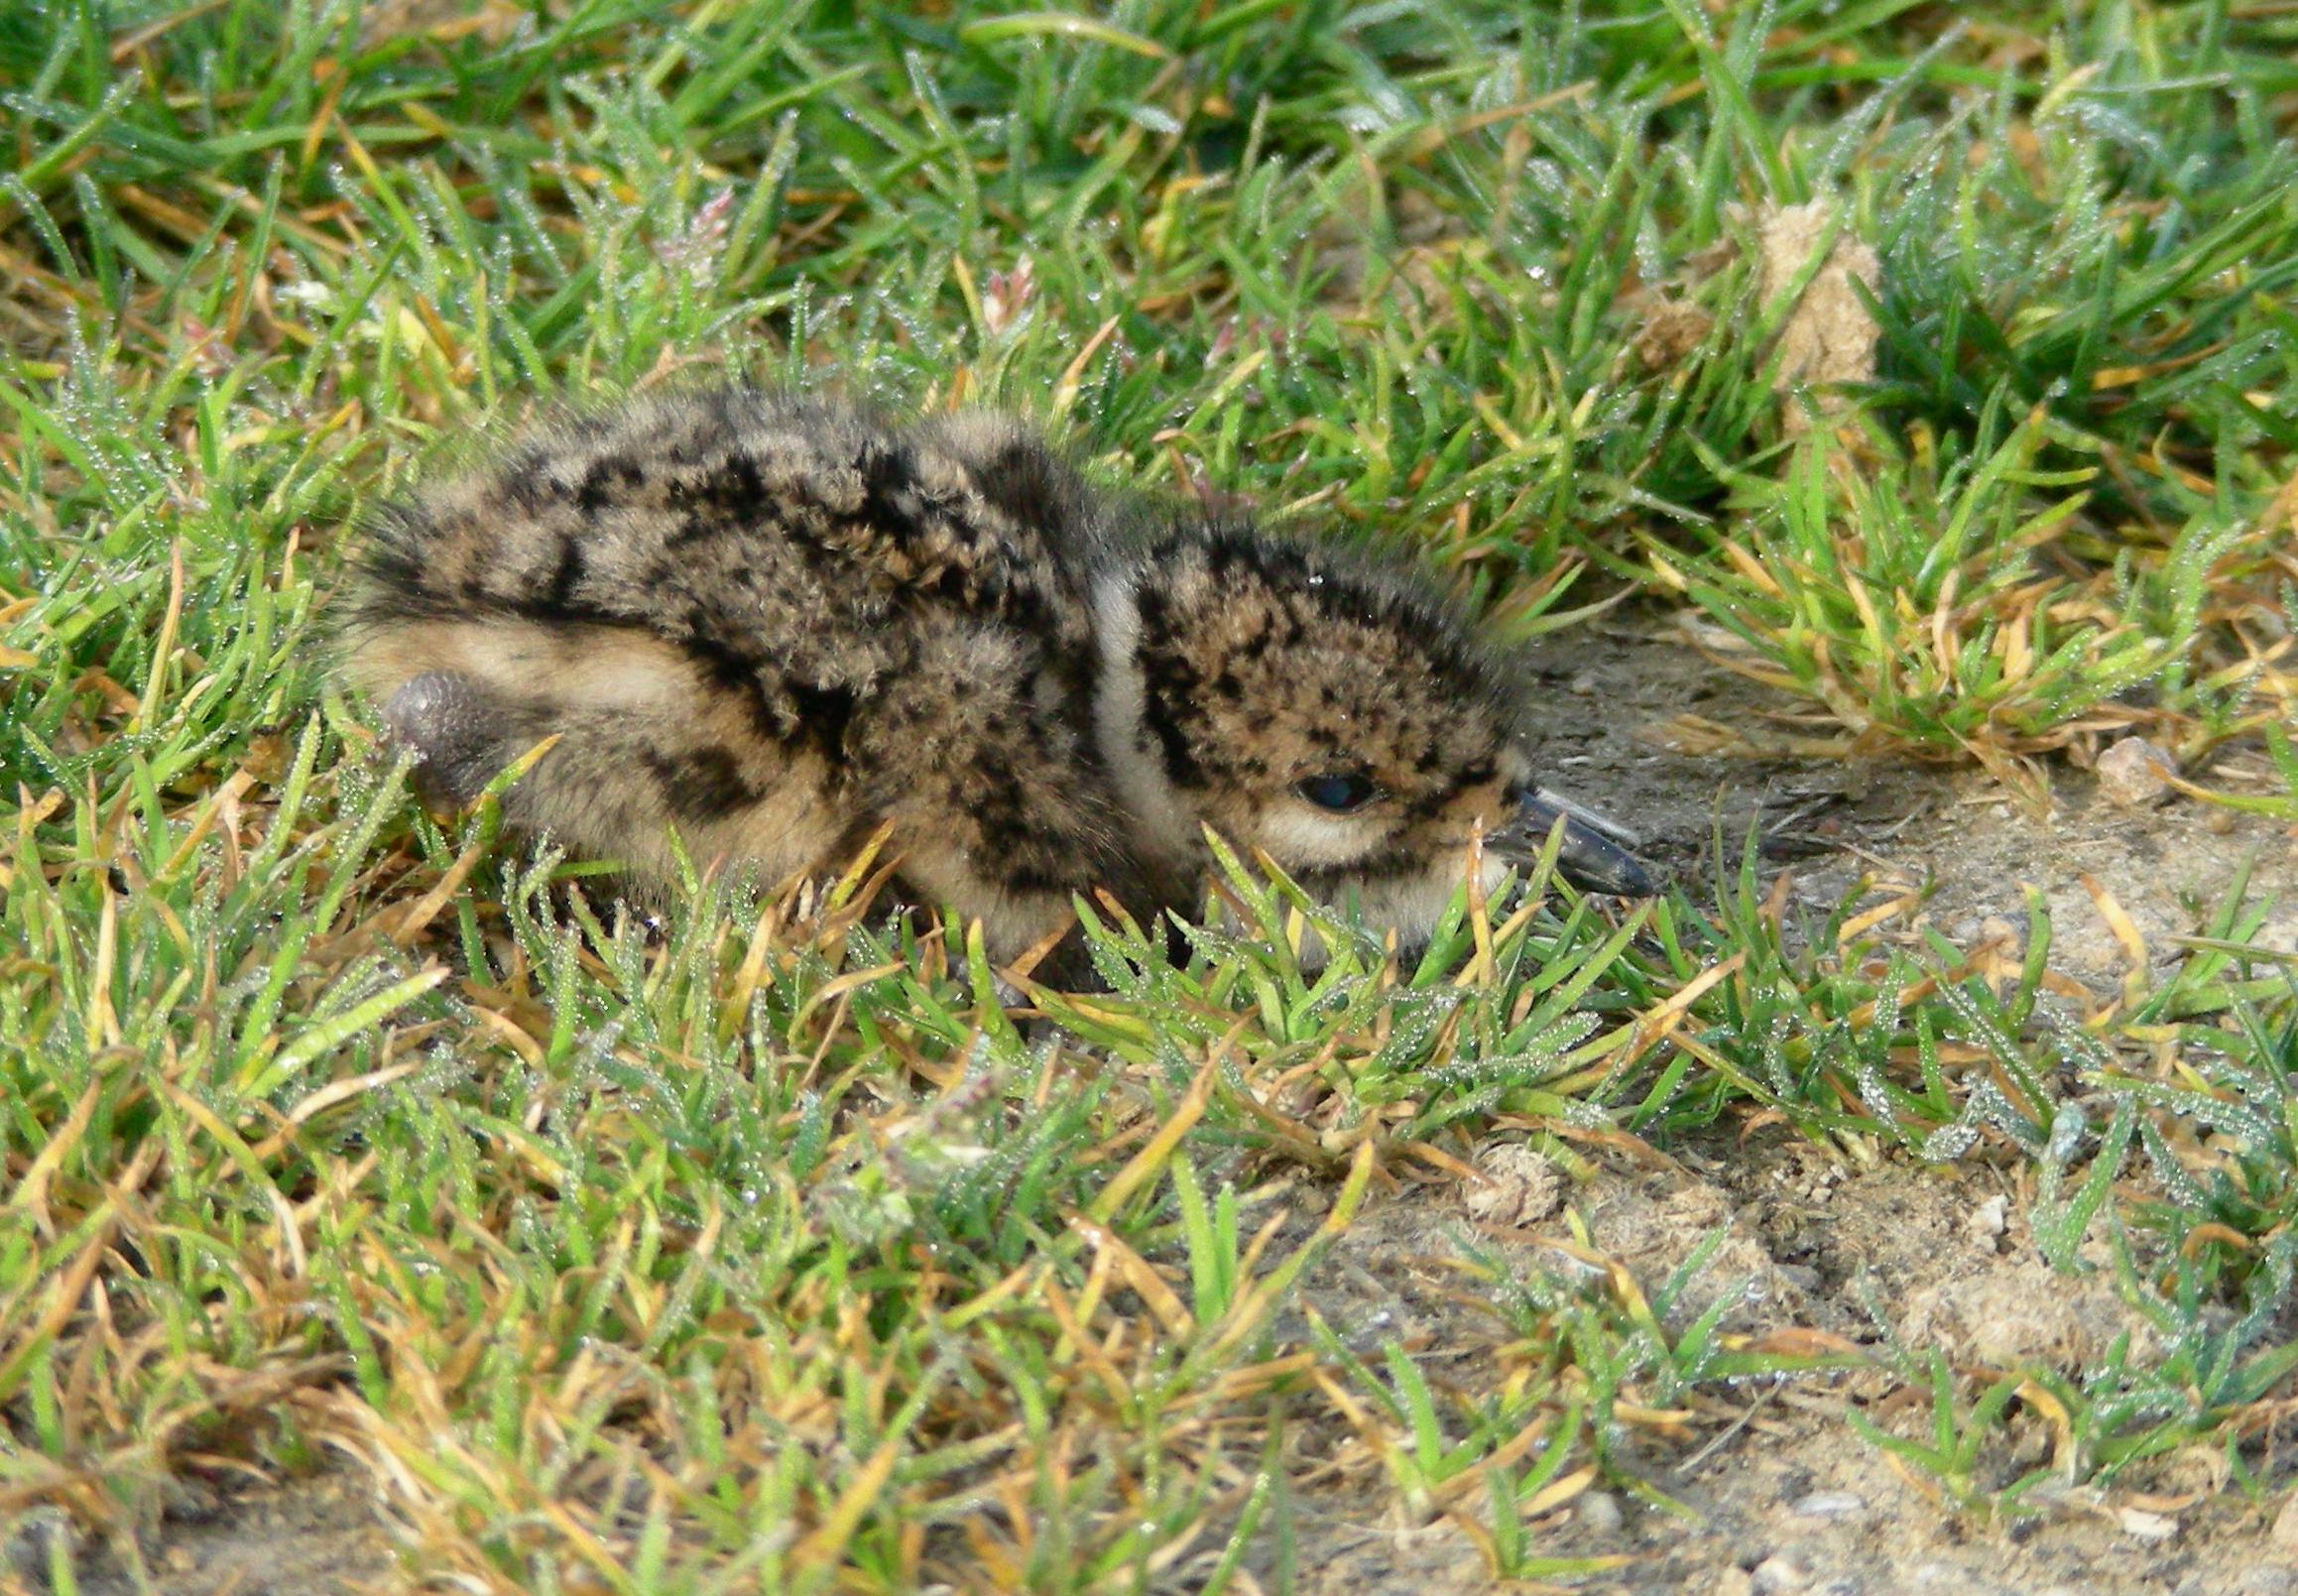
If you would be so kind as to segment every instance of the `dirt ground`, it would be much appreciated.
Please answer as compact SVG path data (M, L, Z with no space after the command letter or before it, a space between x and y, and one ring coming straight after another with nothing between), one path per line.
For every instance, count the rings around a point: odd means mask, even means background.
M1924 1415L1890 1400L1891 1381L1846 1373L1694 1398L1688 1439L1631 1439L1629 1468L1698 1518L1690 1520L1613 1490L1595 1490L1533 1527L1540 1555L1629 1554L1631 1564L1573 1586L1591 1592L1865 1596L1917 1591L1985 1596L2298 1596L2298 1536L2279 1544L2263 1515L2218 1484L2212 1457L2177 1457L2143 1477L2143 1492L2059 1491L2042 1520L2006 1533L1962 1525L1848 1427L1847 1411L1907 1430ZM1671 1318L1680 1325L1726 1292L1741 1293L1725 1324L1748 1333L1806 1326L1873 1344L1879 1317L1903 1342L1944 1346L1964 1366L2038 1357L2079 1364L2123 1332L2148 1333L2103 1281L2066 1282L2036 1256L2013 1203L2005 1217L1987 1203L2005 1183L1985 1167L1940 1174L1894 1164L1859 1172L1795 1140L1763 1135L1671 1149L1678 1170L1612 1170L1574 1197L1598 1249L1629 1264L1648 1291L1718 1227L1727 1234ZM1555 1269L1537 1238L1564 1233L1554 1217L1517 1228L1478 1223L1456 1196L1390 1205L1355 1228L1313 1291L1329 1321L1375 1326L1380 1335L1442 1350L1422 1373L1473 1388L1482 1351L1501 1338L1490 1320L1462 1309L1458 1282L1440 1262L1457 1251L1449 1235L1472 1228L1504 1257ZM1491 1588L1482 1556L1450 1527L1398 1528L1383 1494L1313 1496L1297 1515L1304 1596L1442 1596ZM2021 1455L2002 1462L2004 1480L2048 1460L2051 1436L2039 1422L2013 1423Z
M1862 873L1934 886L1929 918L1960 944L1979 940L1993 919L2024 929L2021 882L2041 888L2054 912L2054 967L2102 993L2118 987L2135 954L2101 912L2095 889L2113 895L2158 964L2250 858L2255 892L2281 903L2264 940L2298 947L2298 840L2285 825L2227 817L2186 798L2138 811L2106 803L2090 775L2054 762L2052 813L2031 814L1984 776L1894 763L1726 757L1671 748L1666 728L1685 715L1759 729L1783 704L1691 654L1661 616L1633 616L1536 649L1530 667L1547 686L1552 785L1633 824L1653 859L1682 871L1707 870L1717 823L1732 848L1759 816L1802 904L1821 913ZM2152 1591L2185 1596L2298 1596L2298 1510L2278 1535L2238 1491L2218 1489L2210 1456L2174 1457L2117 1494L2066 1489L2039 1522L2008 1532L1970 1529L1909 1483L1842 1420L1847 1408L1893 1417L1878 1376L1841 1375L1701 1397L1686 1440L1630 1439L1640 1474L1696 1517L1678 1517L1615 1490L1591 1491L1533 1528L1540 1554L1628 1553L1630 1564L1577 1586L1590 1591L2064 1596ZM1753 1281L1728 1322L1750 1332L1804 1327L1872 1343L1880 1317L1899 1338L1984 1364L2041 1355L2075 1363L2142 1324L2106 1286L2054 1277L2025 1234L2015 1172L1976 1159L1943 1173L1895 1161L1862 1169L1773 1126L1743 1136L1730 1121L1703 1140L1666 1147L1672 1167L1610 1164L1595 1185L1572 1194L1599 1248L1629 1263L1648 1290L1716 1227L1728 1232L1680 1314ZM1451 1237L1466 1227L1524 1258L1563 1227L1554 1212L1469 1210L1461 1188L1429 1188L1373 1206L1319 1273L1309 1296L1330 1321L1448 1350L1450 1378L1467 1381L1504 1332L1459 1302ZM170 1596L338 1596L410 1588L421 1576L395 1564L357 1482L344 1475L168 1520L152 1559ZM1314 1596L1445 1596L1490 1586L1480 1553L1450 1526L1399 1527L1384 1492L1309 1490L1291 1505L1299 1589ZM37 1525L0 1554L0 1584L42 1590ZM2022 1468L2049 1455L2039 1424ZM83 1590L131 1589L98 1577Z
M2108 803L2090 774L2053 762L2051 813L2032 814L1982 774L1898 764L1682 753L1668 729L1686 715L1757 730L1789 704L1700 660L1655 621L1608 628L1599 649L1578 633L1533 655L1550 696L1551 782L1637 828L1649 856L1684 873L1712 872L1717 824L1734 854L1755 820L1794 879L1790 901L1820 915L1863 875L1934 888L1925 914L1960 945L2026 922L2022 883L2042 889L2053 915L2052 967L2104 995L2117 990L2136 957L2103 914L2094 887L2118 904L2159 967L2251 860L2253 894L2280 904L2260 940L2283 951L2298 946L2298 833L2182 798L2139 810ZM1541 1555L1630 1554L1633 1563L1573 1588L1624 1593L2039 1596L2298 1596L2298 1509L2279 1528L2217 1478L2215 1456L2174 1457L2119 1493L2065 1489L2040 1520L2007 1533L1969 1528L1904 1478L1842 1419L1856 1406L1888 1426L1892 1409L1878 1376L1845 1374L1701 1400L1695 1439L1640 1447L1642 1477L1699 1517L1688 1521L1612 1491L1595 1491L1536 1528ZM2016 1173L1975 1159L1944 1172L1893 1160L1864 1170L1774 1125L1742 1138L1728 1122L1696 1143L1668 1145L1672 1170L1616 1165L1573 1198L1598 1249L1629 1264L1649 1291L1718 1227L1727 1235L1676 1311L1681 1321L1752 1281L1726 1324L1751 1333L1804 1327L1873 1343L1880 1320L1905 1345L1942 1346L1966 1366L2044 1358L2070 1368L2148 1328L2102 1279L2072 1282L2051 1272L2026 1234ZM1495 1224L1454 1189L1393 1202L1360 1220L1311 1289L1326 1317L1469 1357L1501 1334L1484 1315L1465 1316L1447 1260L1462 1229L1528 1263L1563 1226L1555 1213ZM1306 1596L1443 1596L1490 1587L1482 1555L1451 1527L1397 1528L1383 1498L1335 1496L1306 1505L1297 1522ZM2048 1459L2050 1438L2037 1423L2013 1475Z
M189 1481L170 1505L158 1533L142 1550L156 1590L171 1596L377 1596L414 1587L386 1540L365 1482L343 1472L266 1490L241 1484L225 1492ZM51 1536L69 1533L56 1516L38 1516L0 1535L0 1592L48 1592ZM82 1592L102 1596L139 1590L133 1576L103 1548L88 1547L75 1558Z
M1983 772L1898 761L1761 758L1681 751L1685 717L1727 725L1758 742L1820 729L1792 726L1785 718L1803 707L1701 659L1681 643L1670 616L1600 629L1601 649L1572 634L1533 653L1534 670L1554 687L1548 735L1554 785L1632 824L1652 856L1692 883L1712 874L1717 826L1735 862L1752 821L1761 822L1765 856L1794 874L1793 902L1823 913L1861 875L1934 888L1924 917L1962 946L1980 941L1987 921L2000 919L2024 932L2023 884L2043 890L2054 926L2051 967L2103 993L2118 987L2131 962L2084 878L2104 888L2128 915L2156 968L2179 955L2169 938L2197 930L2200 912L2217 903L2246 861L2254 858L2251 895L2280 903L2260 941L2282 951L2298 946L2298 831L2177 797L2154 808L2120 808L2103 798L2098 780L2061 758L2048 761L2049 813L2033 812Z

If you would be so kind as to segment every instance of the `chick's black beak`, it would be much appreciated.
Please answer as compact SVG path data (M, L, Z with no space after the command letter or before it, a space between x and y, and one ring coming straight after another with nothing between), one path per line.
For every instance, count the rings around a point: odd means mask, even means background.
M1614 822L1544 789L1525 797L1512 820L1488 839L1488 844L1499 856L1527 865L1538 857L1559 819L1564 827L1557 857L1558 872L1579 890L1628 897L1653 897L1662 887L1656 871L1628 849L1629 835Z

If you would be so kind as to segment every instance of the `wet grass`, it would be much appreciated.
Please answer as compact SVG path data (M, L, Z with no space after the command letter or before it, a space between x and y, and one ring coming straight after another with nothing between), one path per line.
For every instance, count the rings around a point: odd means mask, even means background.
M1979 762L2039 800L2055 765L2141 729L2186 761L2202 800L2292 816L2297 30L2273 8L2104 5L1957 23L1913 4L1613 7L1126 4L1107 13L756 7L71 4L1 15L0 576L0 1507L18 1578L71 1590L83 1563L143 1576L181 1483L349 1465L376 1481L413 1568L465 1589L1242 1587L1297 1569L1303 1493L1376 1487L1405 1520L1448 1517L1501 1574L1567 1579L1604 1558L1551 1547L1559 1511L1598 1480L1658 1498L1623 1438L1698 1444L1691 1396L1856 1368L1903 1399L1867 1431L1960 1512L2012 1518L2199 1443L2263 1493L2290 1379L2298 989L2238 893L2178 958L2109 998L2056 978L2040 908L2014 949L1949 947L1871 895L1796 926L1754 862L1630 912L1532 884L1459 909L1424 957L1328 920L1331 964L1305 973L1292 951L1315 908L1244 864L1223 884L1255 934L1200 934L1181 963L1125 924L1095 925L1105 992L1004 999L963 924L873 913L866 862L838 887L757 895L713 882L656 926L584 892L579 865L498 847L489 814L432 819L324 674L318 621L366 504L535 406L719 368L919 408L1003 399L1068 430L1107 475L1178 495L1235 487L1272 511L1403 527L1519 636L1631 587L1704 617L1717 659L1804 697L1841 751ZM1463 1232L1458 1266L1493 1383L1431 1384L1422 1345L1364 1345L1322 1321L1310 1287L1369 1201L1460 1180L1496 1139L1526 1141L1577 1182L1615 1150L1755 1115L1850 1159L1990 1160L2029 1171L2031 1233L2053 1267L2112 1273L2154 1336L2094 1368L1954 1369L1930 1349L1756 1337L1593 1254L1528 1273ZM1867 368L1800 384L1787 352L1842 240L1873 252L1839 300ZM1822 200L1829 220L1806 257L1776 263L1782 208ZM2016 1417L2060 1436L2041 1468L2005 1463Z

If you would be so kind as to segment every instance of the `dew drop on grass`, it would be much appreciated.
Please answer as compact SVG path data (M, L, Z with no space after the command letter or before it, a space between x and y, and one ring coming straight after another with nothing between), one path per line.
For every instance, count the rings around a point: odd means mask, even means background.
M1978 1139L1978 1129L1970 1124L1958 1123L1942 1127L1925 1139L1919 1148L1919 1157L1927 1162L1944 1163L1955 1161L1968 1152Z
M1586 1099L1574 1099L1566 1104L1562 1118L1573 1128L1594 1131L1610 1129L1613 1123L1611 1113L1600 1104Z
M2062 1167L2071 1163L2088 1129L2088 1120L2079 1106L2070 1103L2061 1105L2054 1117L2048 1139L2041 1155L2041 1161L2048 1166Z

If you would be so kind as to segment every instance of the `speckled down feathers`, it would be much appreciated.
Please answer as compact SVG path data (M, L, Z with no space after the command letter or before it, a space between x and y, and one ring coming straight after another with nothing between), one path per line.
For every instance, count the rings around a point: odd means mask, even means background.
M505 799L508 821L660 879L670 871L672 826L693 858L754 865L769 880L835 865L889 821L908 891L980 918L1005 955L1060 930L1072 894L1102 886L1143 914L1196 903L1206 866L1203 826L1265 851L1320 893L1357 896L1370 913L1421 930L1467 870L1472 836L1506 828L1530 782L1523 712L1499 659L1407 568L1303 539L1143 506L1097 491L1024 424L983 413L894 427L856 410L735 389L650 399L532 435L480 469L430 486L385 511L371 533L341 624L345 675L382 704L391 735L417 749L433 796L459 800L545 735L559 740ZM1347 772L1376 796L1346 814L1304 801L1302 782Z

